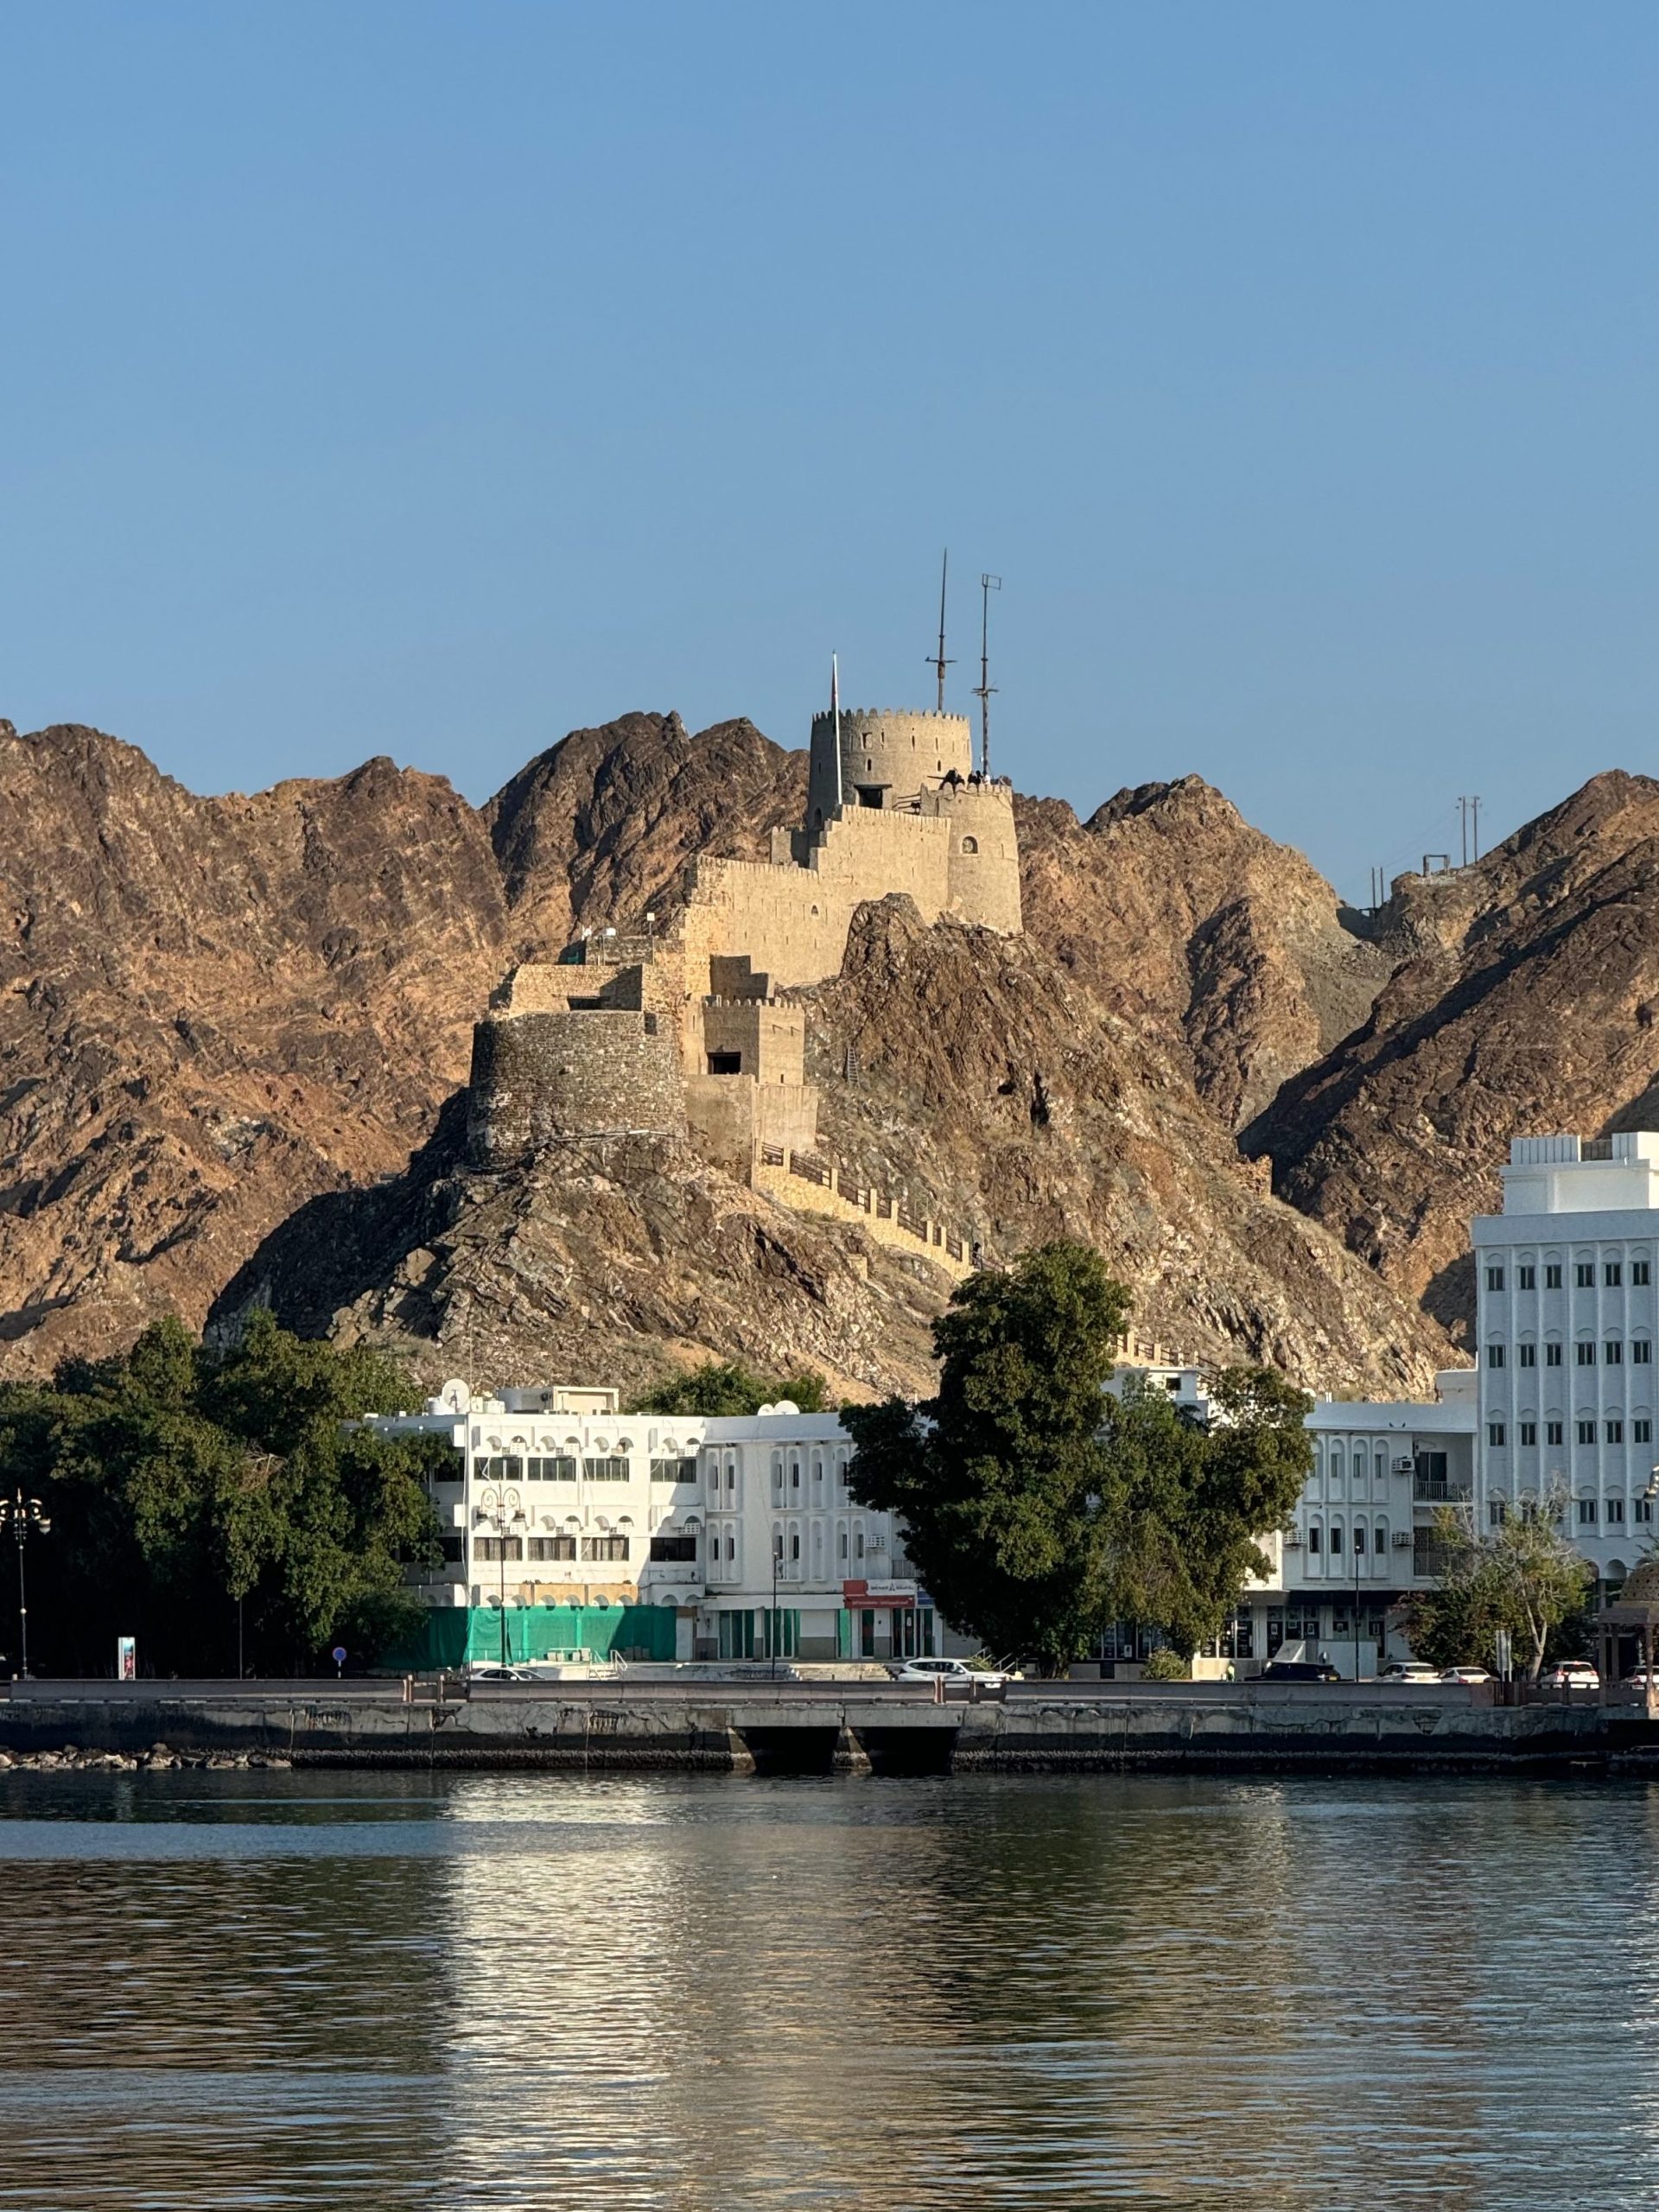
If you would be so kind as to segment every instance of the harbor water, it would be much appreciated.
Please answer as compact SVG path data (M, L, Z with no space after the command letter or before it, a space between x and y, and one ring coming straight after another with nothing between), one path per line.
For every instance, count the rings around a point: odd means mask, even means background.
M628 2208L1259 2206L1292 2212L1349 2208L1648 2208L1659 2199L1659 1787L1559 1780L1071 1777L752 1781L544 1775L190 1772L1 1775L0 2212L149 2212Z

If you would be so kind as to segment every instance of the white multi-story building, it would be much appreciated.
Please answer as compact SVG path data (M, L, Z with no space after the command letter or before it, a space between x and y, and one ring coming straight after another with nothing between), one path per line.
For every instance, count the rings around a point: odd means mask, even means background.
M1503 1174L1503 1212L1474 1219L1480 1414L1476 1506L1483 1525L1497 1525L1509 1511L1554 1493L1566 1495L1569 1532L1605 1584L1619 1582L1653 1535L1655 1343L1659 1329L1655 1263L1659 1253L1659 1134L1634 1132L1592 1141L1564 1135L1515 1139Z
M1380 1661L1408 1656L1401 1610L1404 1599L1435 1579L1434 1520L1440 1505L1469 1503L1474 1492L1478 1406L1473 1370L1447 1370L1439 1376L1433 1402L1316 1401L1307 1418L1314 1462L1289 1529L1261 1540L1270 1571L1243 1592L1235 1616L1210 1656L1252 1672L1288 1643L1316 1643L1344 1674L1370 1673ZM1199 1369L1168 1367L1120 1369L1120 1376L1138 1375L1200 1419L1209 1418ZM1113 1664L1145 1659L1156 1631L1121 1623L1103 1638L1099 1656Z
M785 1402L750 1418L623 1414L613 1391L555 1387L486 1393L453 1382L420 1413L372 1418L386 1433L440 1435L454 1456L432 1477L431 1493L443 1526L444 1561L417 1584L429 1606L426 1646L408 1657L421 1665L615 1654L644 1661L779 1656L821 1660L926 1655L942 1647L934 1611L898 1548L890 1516L855 1504L845 1484L852 1445L834 1414L803 1414Z

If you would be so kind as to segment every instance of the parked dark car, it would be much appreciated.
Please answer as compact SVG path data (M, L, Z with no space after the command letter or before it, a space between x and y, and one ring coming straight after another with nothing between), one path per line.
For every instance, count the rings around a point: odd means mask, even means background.
M1342 1680L1338 1670L1328 1660L1274 1660L1265 1665L1260 1679L1268 1681L1333 1682Z

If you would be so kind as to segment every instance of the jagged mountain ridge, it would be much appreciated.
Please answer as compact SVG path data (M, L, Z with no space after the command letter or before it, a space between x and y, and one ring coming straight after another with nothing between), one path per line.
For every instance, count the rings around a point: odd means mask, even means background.
M1498 1172L1512 1135L1551 1130L1596 1134L1659 1123L1659 783L1616 771L1603 774L1466 868L1441 875L1402 877L1376 922L1376 942L1393 969L1368 1019L1325 1057L1295 1075L1243 1135L1248 1150L1271 1161L1276 1190L1338 1235L1380 1274L1461 1336L1473 1316L1474 1285L1465 1234L1469 1216L1501 1206Z
M22 736L0 723L0 787L19 832L0 864L6 923L0 942L0 1363L39 1372L67 1351L110 1350L166 1308L198 1325L224 1287L310 1201L385 1189L391 1209L446 1177L430 1164L442 1106L465 1074L471 1024L505 967L590 927L672 903L685 862L704 850L755 857L799 808L805 763L740 720L690 736L675 716L633 715L549 748L479 810L440 779L375 761L344 778L289 783L252 797L195 798L119 741L72 726ZM1060 801L1020 801L1027 938L1015 948L950 928L908 935L902 914L867 913L842 978L804 996L828 1136L849 1155L991 1223L1001 1252L1062 1225L1091 1233L1137 1283L1145 1322L1182 1349L1262 1348L1328 1387L1420 1382L1446 1346L1438 1330L1339 1248L1354 1241L1316 1147L1320 1095L1340 1140L1343 1069L1365 1076L1364 1037L1421 1014L1413 966L1446 961L1447 892L1411 893L1371 942L1345 928L1333 894L1303 859L1249 827L1219 793L1192 778L1119 794L1084 823ZM753 1351L750 1337L874 1386L914 1368L938 1283L887 1281L855 1230L792 1220L687 1158L612 1188L619 1313L641 1347ZM1501 874L1459 879L1459 947L1521 931L1532 901L1586 899L1584 846L1607 835L1599 800L1540 831L1524 895ZM708 1218L758 1223L734 1233L801 1288L763 1318L679 1240ZM430 1308L463 1305L469 1260L416 1241L327 1309L392 1332L403 1262L432 1248ZM1302 1102L1308 1168L1280 1167L1282 1189L1336 1229L1334 1243L1265 1194L1233 1145L1241 1122L1259 1151ZM501 1194L523 1250L561 1211L544 1168L534 1196ZM892 1349L860 1338L842 1290L864 1269ZM531 1357L535 1305L495 1318L503 1357ZM651 1253L672 1295L621 1284L629 1253ZM938 1038L961 1023L958 1065L941 1072ZM1421 1202L1455 1222L1465 1183ZM590 1243L570 1264L605 1280L605 1254ZM600 1331L568 1338L571 1357L600 1357ZM400 1230L341 1245L386 1254ZM993 1031L1005 1063L987 1089Z

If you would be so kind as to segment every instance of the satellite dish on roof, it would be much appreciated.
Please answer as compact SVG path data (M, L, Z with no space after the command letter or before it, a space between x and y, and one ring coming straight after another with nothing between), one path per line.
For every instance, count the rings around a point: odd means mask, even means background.
M471 1394L468 1385L461 1378L454 1378L445 1382L440 1394L441 1403L450 1412L464 1414L471 1409Z

